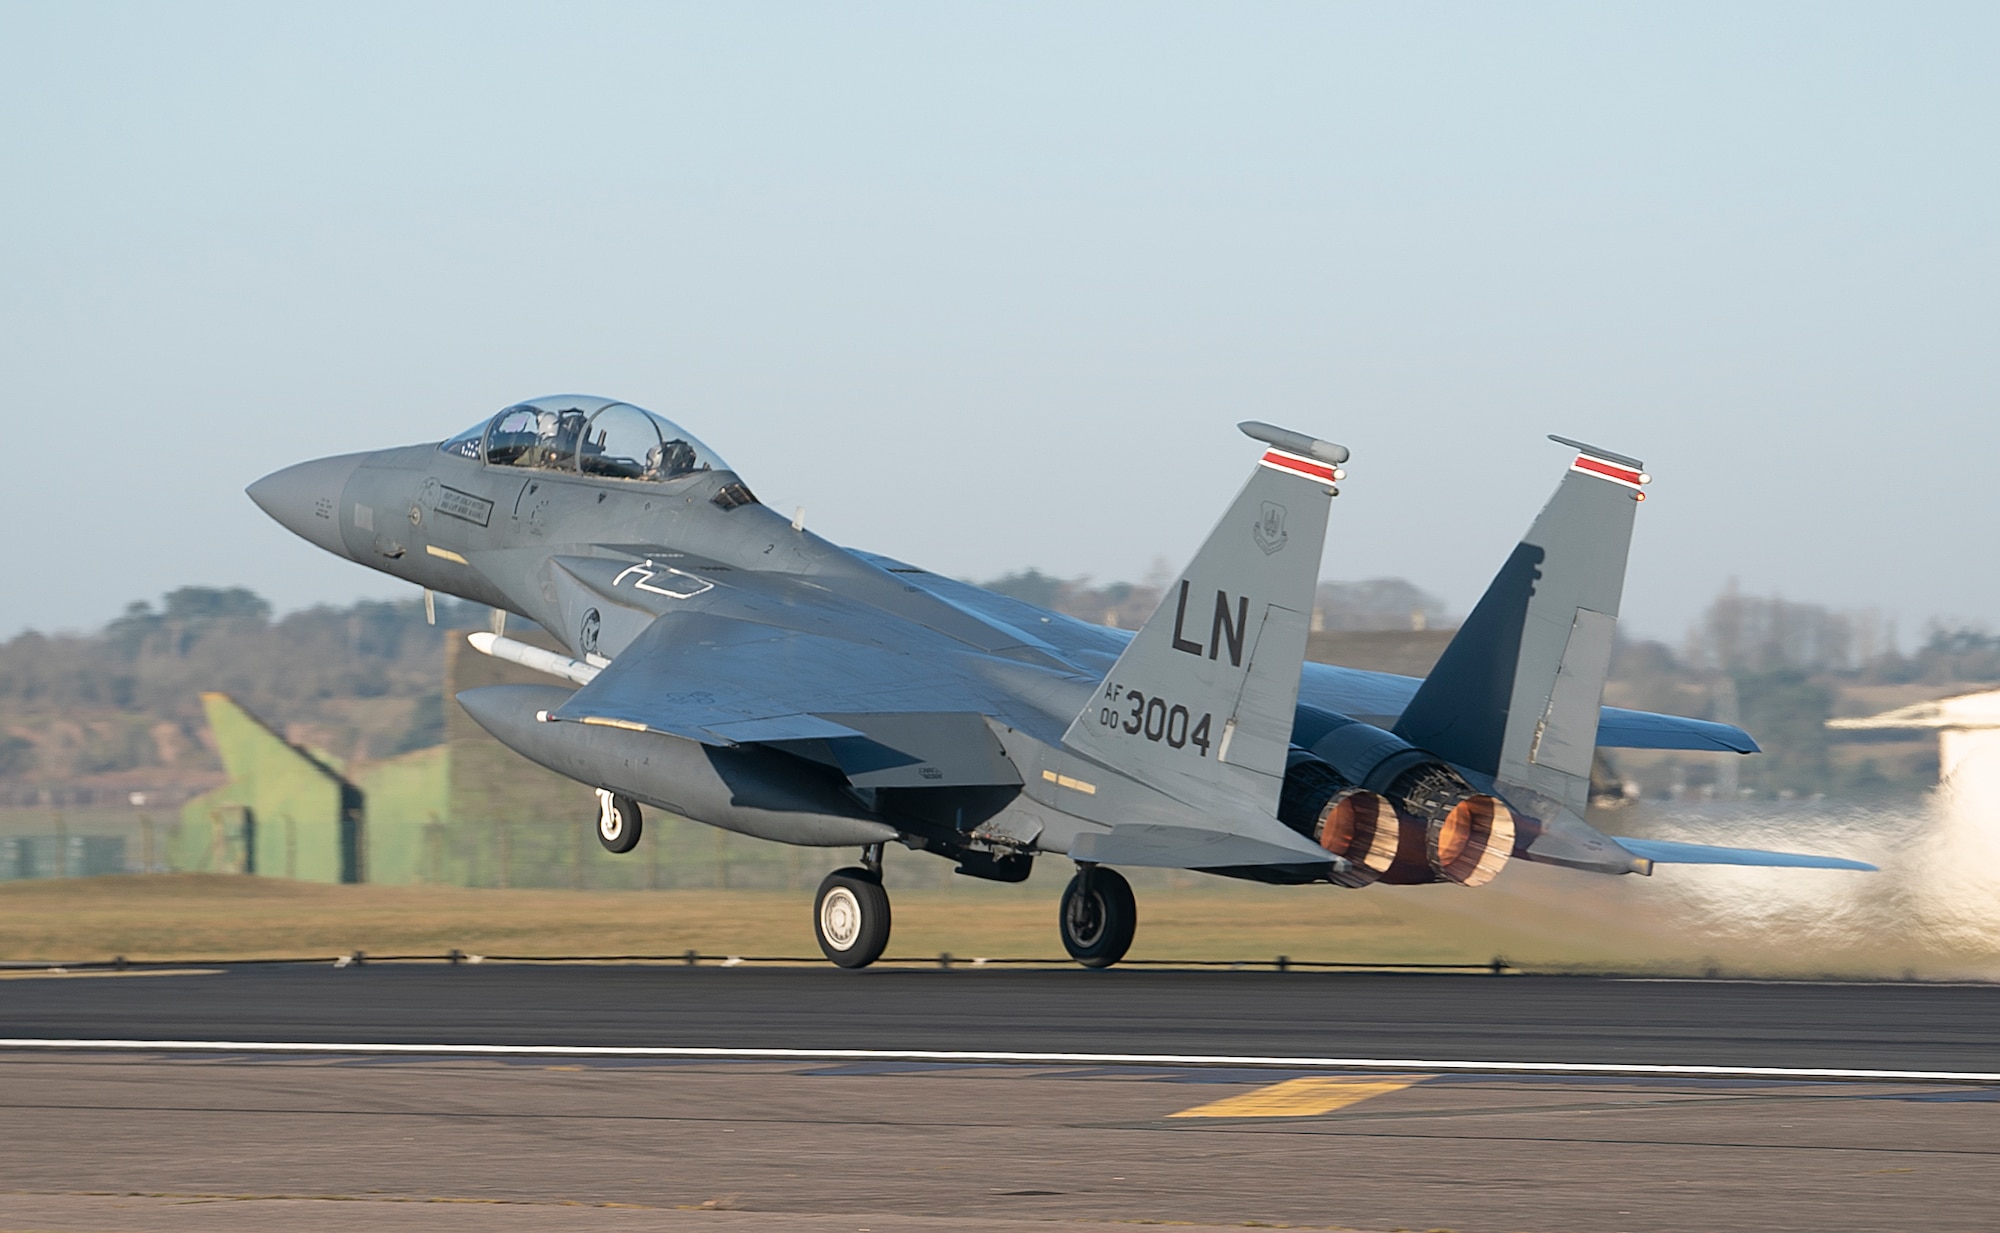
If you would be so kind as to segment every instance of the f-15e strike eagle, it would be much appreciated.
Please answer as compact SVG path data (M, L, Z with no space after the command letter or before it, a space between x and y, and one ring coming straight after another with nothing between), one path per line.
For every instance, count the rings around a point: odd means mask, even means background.
M1304 662L1310 611L1345 447L1255 421L1239 427L1262 446L1242 491L1137 634L1097 627L888 558L835 545L763 505L720 457L678 425L626 402L562 395L520 403L443 442L307 461L256 481L248 495L282 525L330 552L412 583L531 619L569 648L562 656L494 632L470 636L479 651L544 671L564 685L483 687L457 694L466 711L515 752L598 790L598 838L615 853L640 841L641 803L733 831L790 844L860 848L860 864L826 876L812 914L822 951L839 966L863 967L882 955L891 927L881 859L891 842L953 860L959 873L1004 882L1025 880L1038 853L1075 862L1057 917L1066 950L1088 967L1117 963L1135 937L1136 901L1118 867L1175 867L1276 884L1487 883L1512 859L1605 874L1649 874L1656 861L1870 869L1852 860L1607 837L1583 821L1595 747L1756 752L1752 738L1733 725L1601 707L1635 509L1649 479L1636 459L1558 437L1576 452L1555 493L1425 680Z

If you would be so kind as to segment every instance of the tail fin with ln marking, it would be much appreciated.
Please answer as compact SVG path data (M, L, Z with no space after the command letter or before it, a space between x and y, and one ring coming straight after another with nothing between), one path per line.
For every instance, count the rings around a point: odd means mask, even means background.
M1160 606L1129 644L1090 703L1064 734L1063 745L1192 805L1275 814L1285 766L1331 498L1349 452L1343 447L1265 424L1246 421L1240 429L1268 445L1251 477L1186 569L1167 589Z

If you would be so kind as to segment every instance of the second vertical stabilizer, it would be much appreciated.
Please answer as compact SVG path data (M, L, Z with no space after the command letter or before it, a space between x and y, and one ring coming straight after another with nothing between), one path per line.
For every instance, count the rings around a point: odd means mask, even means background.
M1585 811L1603 684L1608 670L1636 506L1649 479L1638 460L1562 438L1551 438L1580 451L1561 483L1395 725L1394 733L1466 770L1545 799L1581 817Z

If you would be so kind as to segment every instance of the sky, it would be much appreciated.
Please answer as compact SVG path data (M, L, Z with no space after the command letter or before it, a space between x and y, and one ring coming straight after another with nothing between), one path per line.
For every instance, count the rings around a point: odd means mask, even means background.
M1256 457L1234 422L1264 419L1351 447L1322 576L1404 576L1467 611L1570 461L1552 431L1642 458L1656 479L1638 520L1623 613L1627 630L1677 641L1721 587L1885 613L1909 643L1931 616L2000 627L2000 483L2000 7L1987 4L438 4L60 4L0 4L0 373L15 442L0 490L0 633L88 628L180 584L251 586L283 609L411 590L293 539L243 497L249 481L300 459L447 437L513 401L558 391L615 395L674 417L727 458L764 500L833 539L966 578L1022 569L1130 580L1190 558Z

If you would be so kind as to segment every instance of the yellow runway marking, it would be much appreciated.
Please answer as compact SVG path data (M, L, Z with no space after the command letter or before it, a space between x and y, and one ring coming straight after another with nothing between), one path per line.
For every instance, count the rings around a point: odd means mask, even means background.
M1322 1115L1374 1097L1402 1090L1431 1076L1412 1076L1384 1079L1358 1079L1334 1076L1312 1076L1289 1080L1172 1114L1175 1118L1272 1117L1305 1117Z
M206 968L102 970L73 971L60 968L9 971L0 971L0 980L45 979L68 979L94 977L121 977L182 976L220 974L224 969Z

